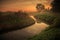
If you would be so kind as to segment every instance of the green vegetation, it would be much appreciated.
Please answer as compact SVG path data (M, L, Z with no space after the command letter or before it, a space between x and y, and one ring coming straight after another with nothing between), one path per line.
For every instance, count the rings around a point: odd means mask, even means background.
M1 16L0 17L0 32L4 32L8 30L8 31L16 29L20 29L33 24L36 22L31 18L29 17L27 13L23 12L0 12Z
M49 13L47 14L40 14L39 16L39 14L35 16L39 23L40 22L42 21L50 25L49 27L48 27L43 31L37 35L33 36L34 37L27 39L30 40L60 40L60 16L57 17L57 16Z
M50 15L43 15L41 16L41 15L38 15L38 17L36 16L39 21L40 19L46 23L47 22L47 24L50 24L51 23L51 25L46 30L42 31L42 32L32 38L30 38L30 40L60 40L60 6L59 5L60 5L60 0L53 0L51 4L52 4L52 9L50 11L52 11L53 13L52 13L54 16L53 16L52 15L50 16ZM51 14L51 13L50 13ZM55 17L56 16L56 17Z
M43 31L39 34L34 36L34 37L28 39L31 40L60 40L56 38L59 38L60 34L60 29L54 28L52 28L46 31Z
M54 15L47 13L43 14L39 14L34 17L39 21L37 22L42 22L40 21L44 22L48 24L53 24L53 22L56 18Z

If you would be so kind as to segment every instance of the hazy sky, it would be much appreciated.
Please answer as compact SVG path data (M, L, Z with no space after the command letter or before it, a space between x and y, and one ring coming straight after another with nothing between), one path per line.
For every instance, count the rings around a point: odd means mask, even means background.
M0 11L16 11L20 10L29 11L36 11L36 7L35 9L37 3L41 3L45 5L46 7L50 7L49 6L52 0L0 0Z

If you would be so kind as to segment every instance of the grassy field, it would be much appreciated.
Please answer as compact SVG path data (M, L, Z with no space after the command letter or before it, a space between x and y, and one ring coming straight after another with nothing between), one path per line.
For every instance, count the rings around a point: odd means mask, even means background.
M35 23L35 21L31 18L29 17L27 13L23 12L0 12L0 32L4 32L13 30L18 29L20 29L26 27Z

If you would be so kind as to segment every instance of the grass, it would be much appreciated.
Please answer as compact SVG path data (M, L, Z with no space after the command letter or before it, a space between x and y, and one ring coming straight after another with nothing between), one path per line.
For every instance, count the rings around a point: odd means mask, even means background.
M59 35L60 37L60 29L54 28L52 28L46 31L43 31L39 34L34 36L34 37L27 39L30 40L57 40L57 38L60 38Z
M12 13L11 12L7 14L7 11L5 15L5 12L1 12L3 13L0 12L1 15L0 18L0 30L1 34L3 32L14 30L19 29L26 27L35 23L35 21L31 18L29 17L27 13L22 12L18 12Z
M53 20L54 21L56 17L55 16L51 14L46 13L44 14L39 14L34 17L38 20L38 22L44 21L42 22L44 22L50 25L53 24Z

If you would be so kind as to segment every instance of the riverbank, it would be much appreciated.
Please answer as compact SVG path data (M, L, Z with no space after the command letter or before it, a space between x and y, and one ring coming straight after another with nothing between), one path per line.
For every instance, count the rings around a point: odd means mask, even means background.
M0 34L5 33L11 31L12 31L24 28L34 24L35 22L27 13L23 12L0 12Z
M46 29L45 28L49 26L50 25L48 25L44 23L36 23L32 25L25 28L13 31L6 33L0 35L0 39L5 40L26 40L31 37L33 37L33 36L38 34L42 31Z

